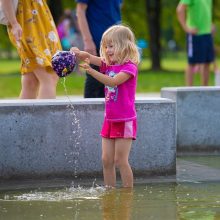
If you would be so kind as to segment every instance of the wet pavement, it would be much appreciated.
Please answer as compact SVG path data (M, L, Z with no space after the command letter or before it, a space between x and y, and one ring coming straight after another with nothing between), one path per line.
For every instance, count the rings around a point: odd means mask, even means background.
M219 181L220 183L220 156L201 156L199 157L188 157L178 158L177 163L177 172L176 179L177 177L177 182L200 182L211 181L211 182L215 181ZM215 160L215 163L212 162Z
M192 183L205 182L220 182L220 155L210 156L182 156L177 158L176 165L177 168L176 172L176 176L161 176L138 178L135 179L135 185L147 183L179 183L188 182ZM36 180L12 180L8 181L4 180L0 180L0 190L20 189L35 188L45 188L62 187L66 187L70 186L74 184L77 185L81 185L86 187L90 187L93 185L102 185L103 183L102 178L96 179L91 180L91 178L87 180L83 179L84 180L70 179L62 179L58 179ZM117 183L120 185L120 182Z

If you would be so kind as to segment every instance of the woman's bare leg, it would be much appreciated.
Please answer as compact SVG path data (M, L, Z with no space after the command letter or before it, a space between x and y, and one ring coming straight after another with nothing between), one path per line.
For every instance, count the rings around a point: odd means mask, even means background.
M35 73L26 73L21 76L21 90L19 98L22 99L36 99L37 97L39 85L39 81L38 80L34 74Z
M56 74L57 73L53 72L48 73L44 68L40 68L40 67L36 69L35 68L34 73L35 75L39 81L40 85L39 84L39 89L38 98L41 99L52 99L56 98L56 88L59 78Z

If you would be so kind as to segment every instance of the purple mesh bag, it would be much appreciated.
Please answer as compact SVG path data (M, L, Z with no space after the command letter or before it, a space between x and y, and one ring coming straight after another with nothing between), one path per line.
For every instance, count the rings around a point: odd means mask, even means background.
M68 75L73 71L76 64L76 58L75 54L71 53L68 51L59 51L53 55L52 60L52 65L53 69L57 74L60 77L64 77Z

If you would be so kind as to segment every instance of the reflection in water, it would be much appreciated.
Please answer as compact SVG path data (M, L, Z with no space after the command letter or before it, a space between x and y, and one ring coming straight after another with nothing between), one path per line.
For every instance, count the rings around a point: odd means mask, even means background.
M177 204L178 214L178 219L181 220L220 220L220 184L218 183L202 183L192 184L188 183L188 184L184 183L186 184L178 184L176 187Z
M157 220L176 220L176 201L175 186L177 185L172 183L168 184L164 183L166 184L148 184L145 186L137 187L137 190L135 187L134 206L132 215L132 219Z
M103 216L103 220L130 220L131 218L132 207L133 193L133 189L127 188L123 188L118 190L116 189L109 190L108 192L101 197L102 203Z

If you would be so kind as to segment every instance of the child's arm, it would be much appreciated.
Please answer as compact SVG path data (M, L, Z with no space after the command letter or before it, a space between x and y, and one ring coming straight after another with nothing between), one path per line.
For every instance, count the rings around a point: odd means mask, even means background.
M89 59L91 64L93 64L97 66L101 66L101 58L97 56L91 54L85 51L80 51L77 47L73 47L69 50L74 53L75 53L78 59L82 61L86 61L84 60Z
M100 82L107 86L114 87L119 85L123 83L129 79L132 76L126 73L122 72L121 73L116 75L113 77L108 76L97 71L90 67L88 58L87 60L86 58L86 63L80 65L80 67L81 67L86 70L86 72L96 79Z

